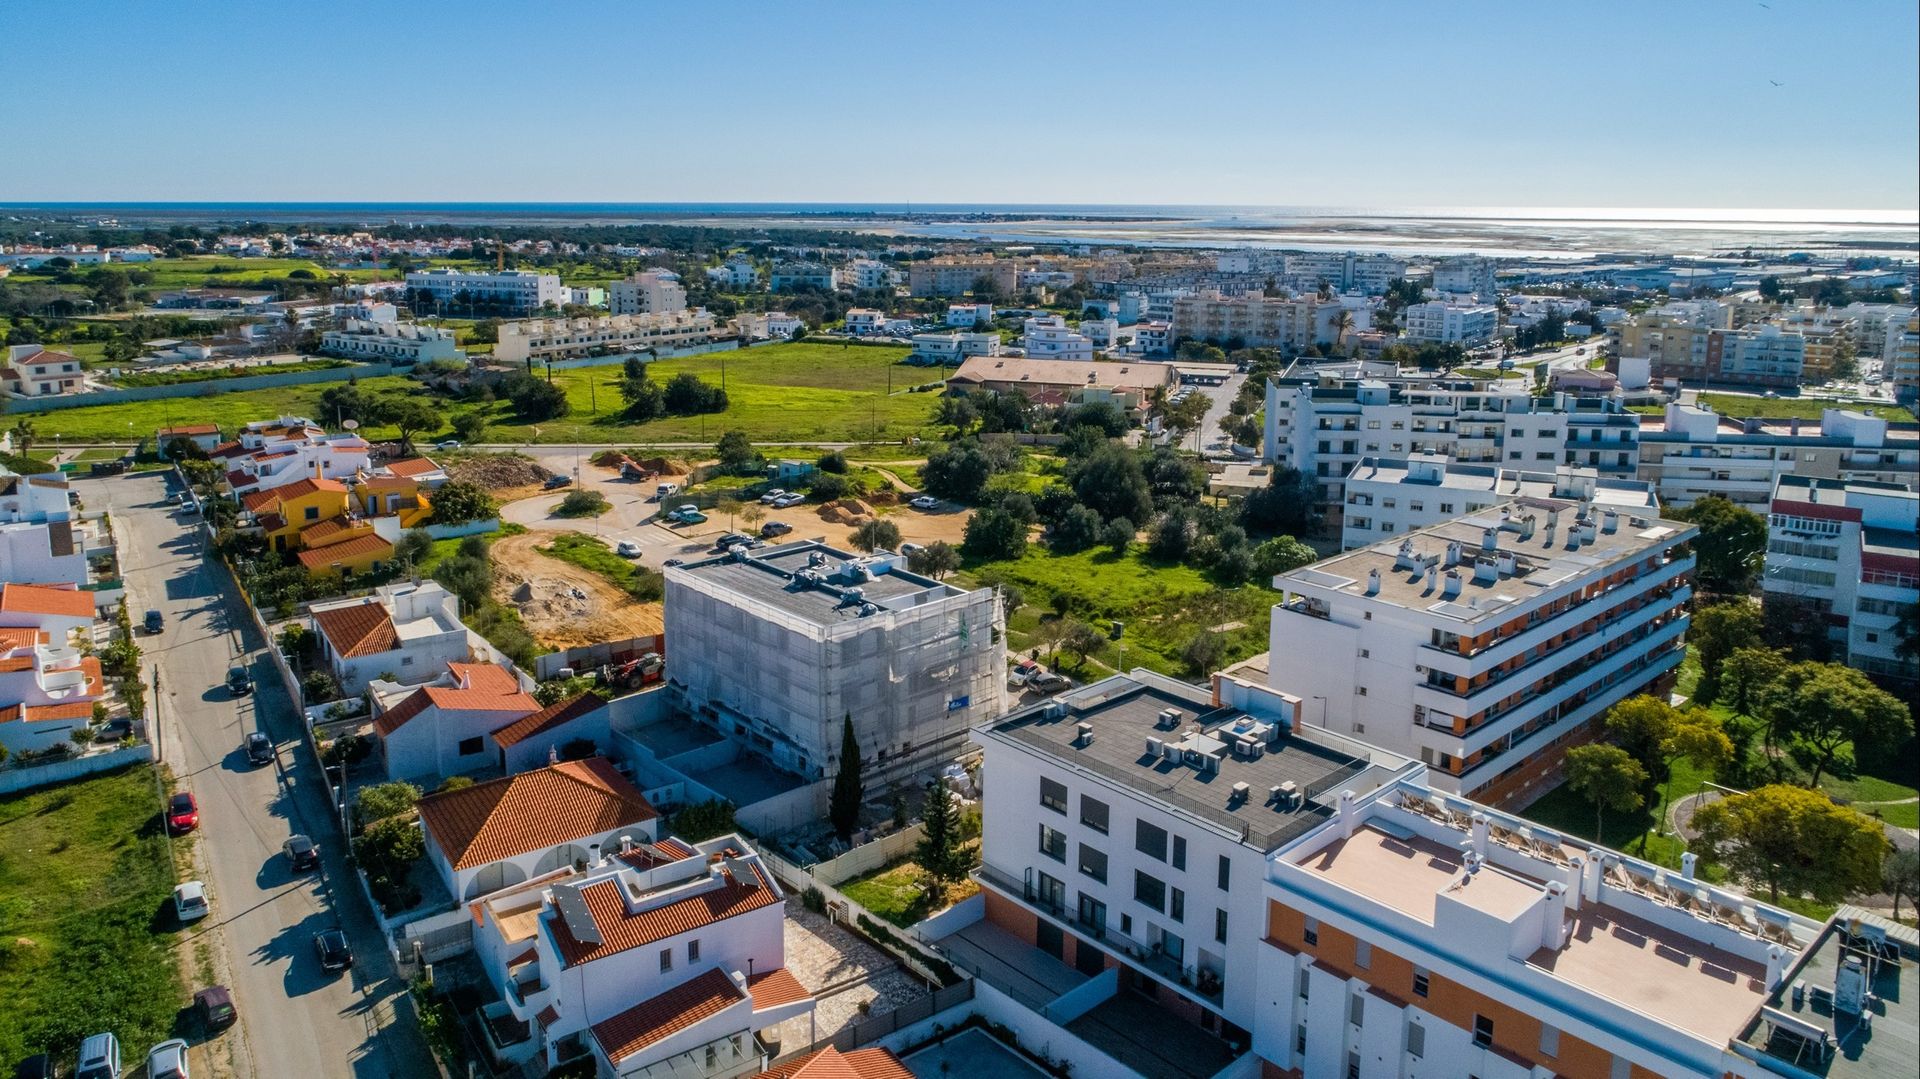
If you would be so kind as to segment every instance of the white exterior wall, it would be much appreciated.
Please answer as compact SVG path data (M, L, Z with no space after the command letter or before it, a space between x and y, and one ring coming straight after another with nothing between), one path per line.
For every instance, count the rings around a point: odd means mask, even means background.
M438 269L410 272L405 277L406 287L411 290L427 290L441 304L453 303L455 294L463 291L480 294L519 310L533 310L549 304L557 307L567 303L568 294L561 285L559 275L517 271L486 273Z
M518 718L520 714L493 710L446 710L430 705L381 740L388 778L396 780L451 776L488 768L498 763L497 751L488 734ZM460 741L475 738L481 742L477 751L466 755L459 752Z
M573 319L538 319L501 323L494 355L497 360L512 362L588 355L595 351L639 351L654 348L673 348L711 341L717 329L714 317L703 308L689 311L649 315L621 315Z
M350 320L345 329L328 331L322 336L322 350L325 354L360 359L411 363L461 358L451 332L417 324Z
M607 301L610 315L658 314L685 311L687 304L685 290L678 281L654 271L637 272L623 280L611 282L607 287Z
M48 524L17 523L0 526L0 580L36 584L70 584L83 587L88 581L88 562L81 547L82 539L76 534L73 552L64 556L52 554L51 539Z

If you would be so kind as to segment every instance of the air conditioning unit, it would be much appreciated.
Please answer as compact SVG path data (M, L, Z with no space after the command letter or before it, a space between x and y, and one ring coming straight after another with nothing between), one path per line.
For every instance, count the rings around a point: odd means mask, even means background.
M1163 756L1164 742L1160 738L1150 736L1146 738L1146 751L1148 755L1157 758Z

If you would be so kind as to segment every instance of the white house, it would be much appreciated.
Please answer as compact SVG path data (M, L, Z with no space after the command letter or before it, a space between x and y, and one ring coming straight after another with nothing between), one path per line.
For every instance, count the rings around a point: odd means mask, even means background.
M589 742L603 752L611 749L610 713L606 701L591 692L560 701L492 732L491 739L498 751L500 767L510 775L540 766L559 750L571 743Z
M84 548L85 533L66 520L36 523L25 522L0 524L0 580L72 585L77 588L88 584L88 562Z
M432 684L413 689L378 680L370 685L375 697L374 728L389 779L449 776L493 766L498 757L488 749L491 733L541 709L539 703L524 690L515 674L495 664L447 663L447 674Z
M659 839L659 814L640 792L603 757L549 765L420 799L418 810L425 833L428 859L455 898L465 902L561 869L598 861L602 851L621 850L622 840L651 845Z
M1405 335L1411 341L1471 345L1494 339L1498 329L1498 309L1491 305L1446 303L1441 301L1409 305L1404 309Z
M926 333L913 335L910 340L913 348L908 361L958 366L968 356L998 356L1001 350L1001 339L997 333Z
M329 355L355 359L410 364L442 359L459 359L464 357L457 347L452 330L409 322L384 322L348 319L341 329L327 331L322 337L322 352Z
M864 336L884 333L887 317L884 312L872 309L853 308L848 310L845 317L845 328L847 333L856 336Z
M84 390L85 377L79 360L72 355L46 350L38 344L10 345L7 363L0 367L0 392L17 397L34 397L78 393Z
M373 596L316 603L310 610L312 625L320 643L320 653L344 694L357 694L377 677L403 685L418 684L439 677L451 663L464 663L472 658L467 629L459 618L459 599L436 582L382 585Z
M994 320L995 312L992 303L979 303L975 304L952 304L948 306L945 317L945 325L952 326L974 327L983 324L989 324Z
M92 593L74 587L16 583L10 581L0 584L0 628L33 628L42 631L53 641L65 641L70 632L88 627L95 619L95 603Z

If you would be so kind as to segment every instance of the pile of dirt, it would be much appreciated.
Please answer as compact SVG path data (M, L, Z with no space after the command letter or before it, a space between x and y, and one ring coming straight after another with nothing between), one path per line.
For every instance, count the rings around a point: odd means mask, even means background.
M875 519L876 515L871 505L858 499L843 499L823 504L818 511L818 515L827 522L857 527Z
M900 503L901 497L898 491L890 487L886 487L867 493L865 500L874 506L894 506Z
M490 549L495 564L494 598L516 608L529 631L541 644L558 649L657 634L664 628L661 603L642 603L602 576L539 552L549 539L536 533L502 538Z
M635 458L636 463L641 467L663 476L686 475L692 471L694 465L682 459L656 456L657 457Z
M493 492L504 489L539 485L554 474L529 457L516 453L493 453L465 456L446 468L451 480L472 483Z

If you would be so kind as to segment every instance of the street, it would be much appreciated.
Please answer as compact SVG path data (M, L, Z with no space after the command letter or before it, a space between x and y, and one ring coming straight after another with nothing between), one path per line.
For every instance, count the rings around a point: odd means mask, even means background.
M209 887L213 913L207 924L223 937L231 988L240 1017L235 1061L238 1074L270 1079L295 1076L382 1077L431 1075L434 1071L405 994L369 911L351 877L314 758L302 743L295 711L223 567L202 558L198 537L167 503L167 478L159 473L73 481L89 509L107 509L115 523L129 605L136 624L147 609L159 609L166 622L162 633L139 638L149 670L159 669L159 750L182 788L194 791L201 809L197 855ZM347 929L357 965L345 975L324 974L315 959L312 936L337 924ZM319 874L293 875L280 849L285 838L300 831L320 842L324 866ZM276 766L253 767L242 750L245 733L264 728L278 747ZM248 655L256 692L236 699L224 685L227 669Z

